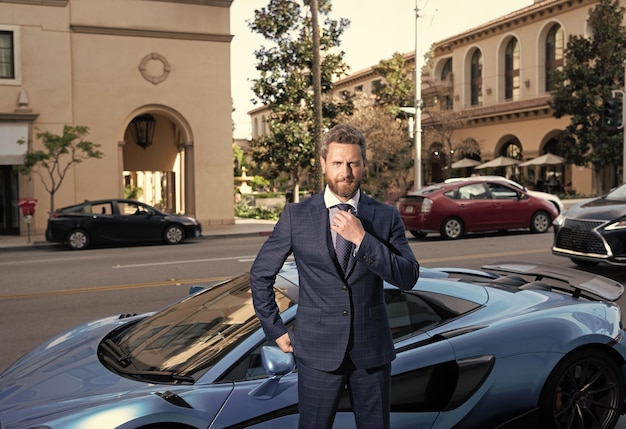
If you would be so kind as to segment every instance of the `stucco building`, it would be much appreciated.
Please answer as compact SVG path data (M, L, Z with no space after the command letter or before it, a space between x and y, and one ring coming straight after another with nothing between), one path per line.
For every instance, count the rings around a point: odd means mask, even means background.
M472 155L482 162L505 156L524 161L536 158L546 153L558 153L556 142L561 132L569 123L569 118L554 119L549 103L554 83L550 80L550 71L564 65L564 51L568 38L573 35L590 35L587 20L590 9L598 4L598 0L536 0L532 5L437 42L433 46L433 58L421 77L422 122L422 183L436 182L450 176L468 175L480 171L450 169L451 163L469 155L458 148L479 147L479 153ZM562 190L570 190L580 195L592 195L594 187L592 168L558 164L545 166L523 167L509 167L487 172L517 177L526 183L544 181L554 174L559 180ZM335 82L334 94L345 91L370 93L382 78L373 71L374 63L371 68L358 71ZM253 138L268 132L265 121L269 114L268 108L260 107L249 112L253 125L252 134ZM447 136L431 131L443 122L448 130ZM415 61L415 52L405 53L406 62L413 65Z
M84 161L71 169L55 197L55 208L89 199L124 197L124 187L141 188L143 200L174 212L182 212L196 216L203 225L233 223L232 134L230 79L230 0L0 0L0 234L25 234L25 227L16 203L23 198L36 198L38 205L31 227L35 233L44 233L49 209L49 195L36 175L20 176L12 168L21 163L27 146L15 143L22 138L36 149L42 147L36 132L45 130L61 135L64 125L83 125L89 127L88 140L101 145L102 158ZM140 142L130 131L135 125L154 130L151 142Z

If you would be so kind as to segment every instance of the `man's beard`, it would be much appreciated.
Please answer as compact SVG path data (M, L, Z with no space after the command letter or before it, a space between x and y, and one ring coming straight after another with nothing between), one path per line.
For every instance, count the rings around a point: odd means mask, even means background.
M338 196L344 198L350 198L354 196L359 188L361 183L361 179L357 178L350 182L346 182L342 181L338 182L333 180L327 177L327 183L331 191Z

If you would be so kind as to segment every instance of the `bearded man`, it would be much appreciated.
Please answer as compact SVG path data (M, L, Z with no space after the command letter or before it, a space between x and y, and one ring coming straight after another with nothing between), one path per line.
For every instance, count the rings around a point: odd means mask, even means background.
M360 188L367 168L365 138L359 129L344 123L334 127L324 136L319 156L326 182L326 190L301 202L286 205L271 235L263 245L251 269L252 295L256 314L268 339L274 341L285 353L294 353L298 366L299 428L332 428L340 397L348 387L357 428L389 429L391 365L395 352L384 300L383 280L404 290L412 289L419 277L419 265L408 244L405 229L396 207L379 202L363 193ZM295 329L292 335L281 320L273 288L276 276L285 261L293 253L299 276L299 295Z

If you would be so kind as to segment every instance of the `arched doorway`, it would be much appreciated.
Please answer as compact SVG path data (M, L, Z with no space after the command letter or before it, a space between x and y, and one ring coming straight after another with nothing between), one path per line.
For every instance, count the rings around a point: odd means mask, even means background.
M193 154L189 128L186 122L176 112L160 107L144 108L130 116L121 147L123 184L125 197L139 200L171 213L186 213L191 214L195 211L193 175Z
M523 151L522 146L518 138L513 136L504 137L498 145L499 149L496 153L498 157L501 156L514 159L520 162L523 160ZM516 165L510 165L506 166L495 168L495 174L506 177L519 183L523 182L520 172L520 168Z

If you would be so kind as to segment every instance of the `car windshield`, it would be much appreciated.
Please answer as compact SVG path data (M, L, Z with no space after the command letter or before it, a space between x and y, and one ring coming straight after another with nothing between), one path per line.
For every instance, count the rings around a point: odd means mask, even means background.
M626 185L622 185L607 194L606 199L613 200L626 200Z
M127 376L149 378L151 374L157 374L162 377L167 376L176 381L172 376L187 377L199 370L210 368L245 338L260 328L260 324L253 311L249 274L245 274L224 283L187 298L131 326L111 338L104 339L100 354L106 356L105 361L115 370ZM277 303L281 312L294 305L294 301L279 288L275 288Z

